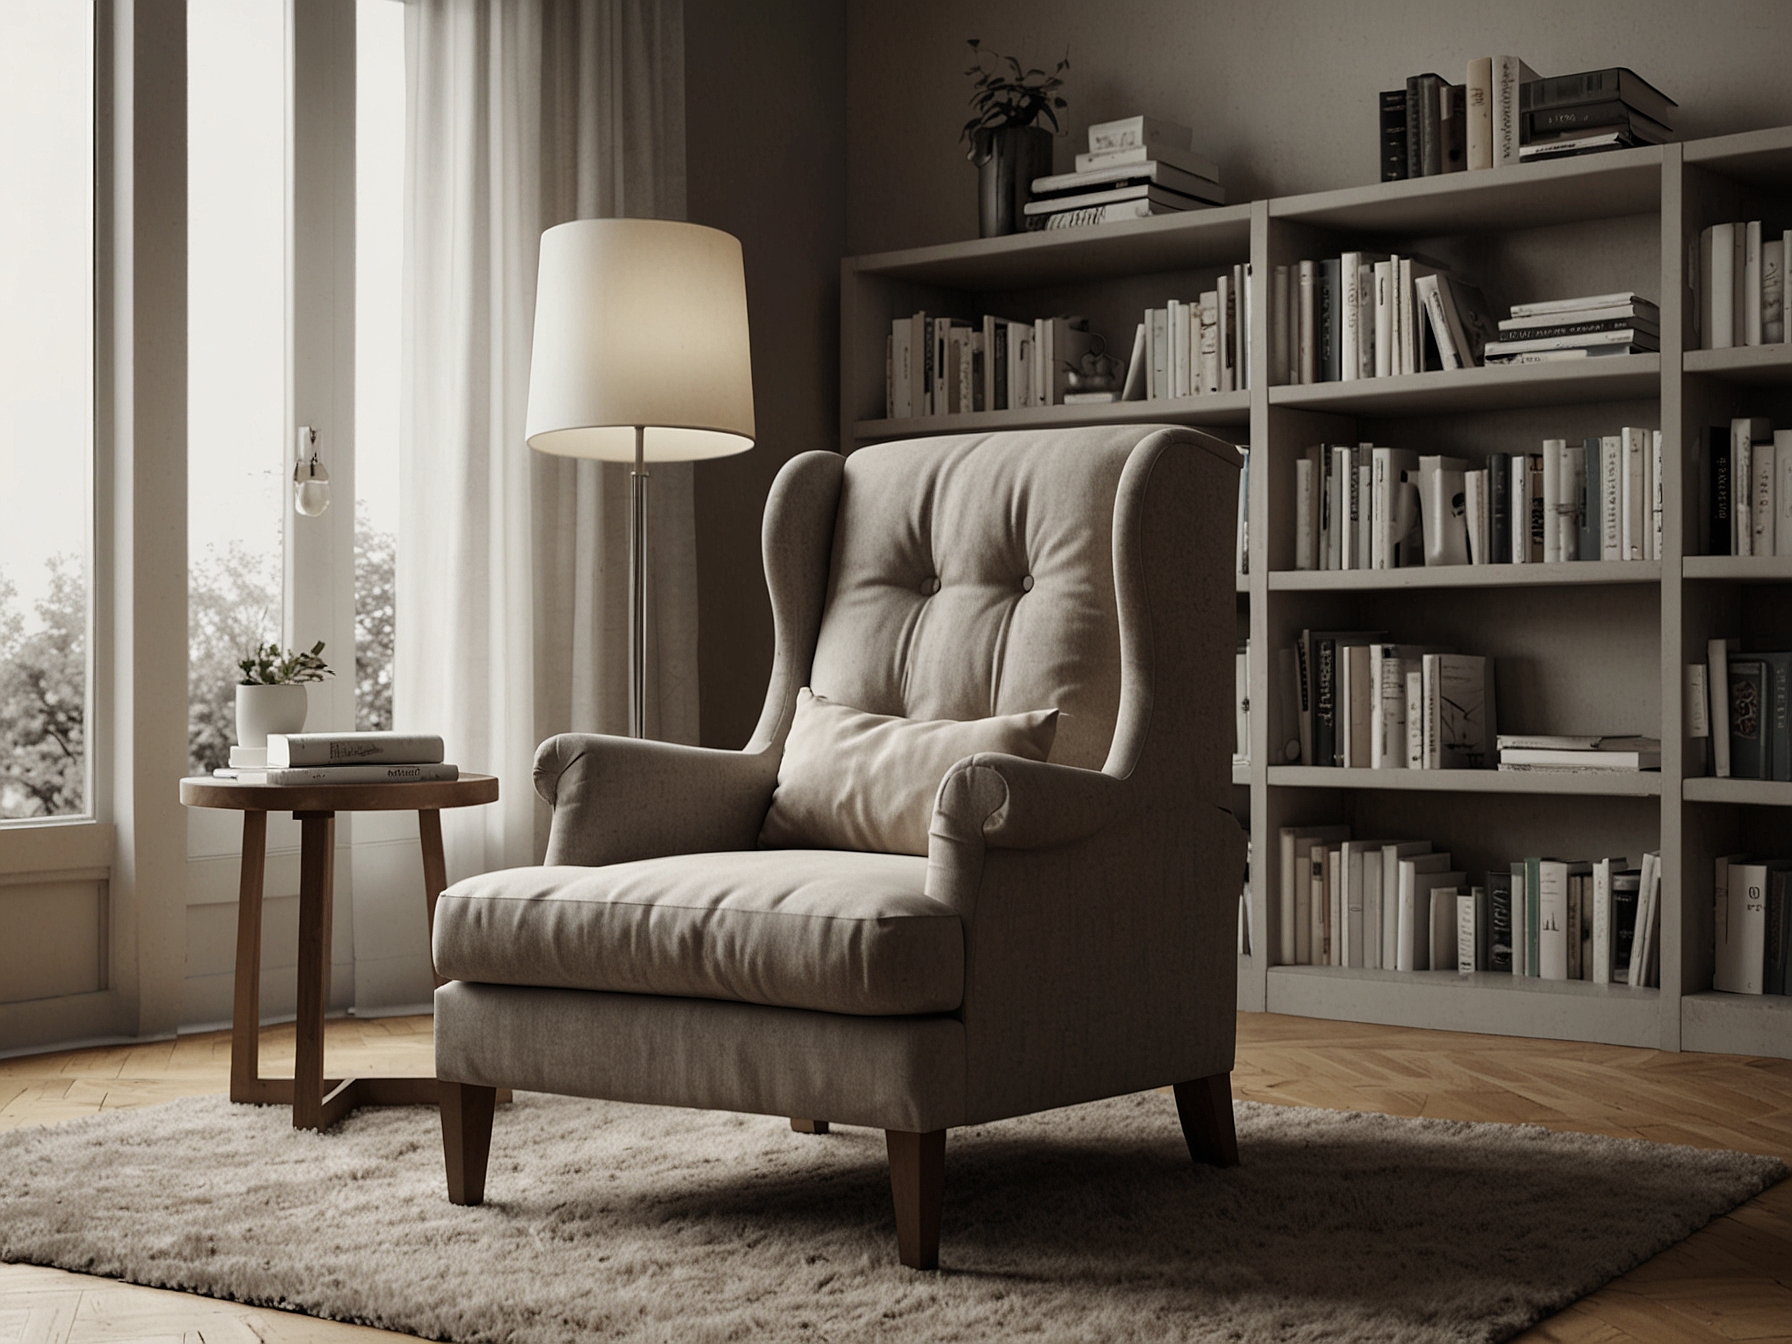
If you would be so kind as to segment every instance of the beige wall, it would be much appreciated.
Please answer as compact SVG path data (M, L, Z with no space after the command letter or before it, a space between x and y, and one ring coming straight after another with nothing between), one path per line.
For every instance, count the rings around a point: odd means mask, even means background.
M729 230L743 241L752 336L757 445L744 455L696 465L696 523L698 536L701 735L705 745L739 747L749 736L763 702L772 649L771 615L760 563L759 539L764 500L777 469L796 452L837 447L839 258L845 252L845 14L837 0L783 0L776 4L687 0L685 17L688 213L690 220Z
M1077 0L910 0L897 4L850 0L848 19L848 249L856 254L976 236L975 174L956 138L968 114L967 37L1041 67L1069 51L1067 135L1056 142L1059 170L1067 170L1090 122L1144 112L1194 125L1197 148L1219 164L1231 200L1359 185L1377 177L1376 93L1430 70L1460 82L1467 60L1490 54L1517 54L1544 75L1627 64L1681 104L1676 130L1693 137L1792 123L1792 4L1782 0L1445 0L1326 3L1321 0L1117 0L1112 4Z

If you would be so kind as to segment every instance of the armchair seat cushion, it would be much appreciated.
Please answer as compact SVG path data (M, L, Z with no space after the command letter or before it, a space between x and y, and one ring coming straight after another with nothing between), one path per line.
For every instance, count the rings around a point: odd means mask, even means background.
M487 873L457 883L442 894L435 913L434 954L439 975L461 981L703 998L867 1016L940 1013L957 1009L963 998L964 936L959 915L925 894L926 859L915 856L820 850L762 850L679 855L597 867L533 867Z

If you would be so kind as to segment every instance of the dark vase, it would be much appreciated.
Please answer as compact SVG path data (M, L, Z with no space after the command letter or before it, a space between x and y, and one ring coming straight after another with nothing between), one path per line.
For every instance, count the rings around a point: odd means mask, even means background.
M1007 126L980 135L975 160L979 167L979 236L992 237L1024 231L1025 223L1023 208L1029 199L1032 180L1052 172L1052 134L1038 126Z

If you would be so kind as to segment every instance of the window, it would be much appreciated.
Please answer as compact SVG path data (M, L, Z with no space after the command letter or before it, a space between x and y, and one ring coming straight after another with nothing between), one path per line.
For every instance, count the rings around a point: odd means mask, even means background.
M0 179L7 184L0 208L0 819L78 816L90 812L88 756L94 349L93 309L94 20L91 6L0 0Z

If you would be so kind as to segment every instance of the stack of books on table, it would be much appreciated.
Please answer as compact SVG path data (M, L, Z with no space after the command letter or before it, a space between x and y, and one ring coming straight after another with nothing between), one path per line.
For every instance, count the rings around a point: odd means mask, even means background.
M1792 860L1762 860L1739 854L1715 859L1715 962L1714 988L1723 992L1784 995L1792 992L1792 908Z
M1578 862L1531 856L1473 875L1429 840L1352 839L1349 826L1307 825L1280 828L1280 963L1404 971L1501 972L1538 979L1654 985L1659 975L1660 855L1645 854L1640 868L1630 868L1623 857Z
M437 735L394 732L319 732L294 734L269 734L264 762L255 763L253 749L232 748L233 767L215 769L214 776L246 783L264 783L284 786L342 784L434 782L458 780L458 766L444 762L444 741Z
M1676 104L1628 68L1617 67L1528 82L1520 87L1521 161L1525 163L1671 141L1675 134L1666 122Z
M1696 291L1692 307L1699 348L1713 349L1784 343L1788 335L1784 318L1785 262L1792 253L1792 230L1764 236L1762 220L1711 225L1701 232L1698 270L1690 278Z
M1499 321L1499 338L1486 344L1484 354L1487 364L1512 364L1554 362L1606 355L1658 352L1660 348L1660 317L1656 303L1629 292L1512 305L1510 319Z
M1497 737L1500 771L1640 772L1660 770L1661 746L1659 739L1640 737L1565 736L1555 735L1501 735Z
M1222 205L1226 202L1217 166L1193 151L1193 129L1142 115L1089 126L1089 152L1076 155L1076 172L1036 178L1031 185L1032 200L1023 208L1028 231L1087 226Z

